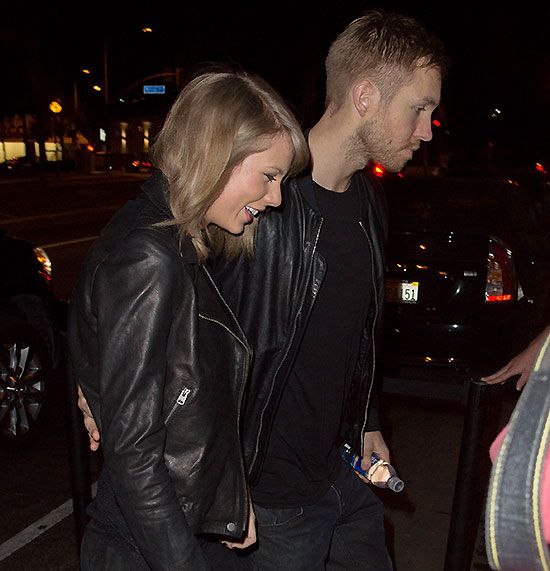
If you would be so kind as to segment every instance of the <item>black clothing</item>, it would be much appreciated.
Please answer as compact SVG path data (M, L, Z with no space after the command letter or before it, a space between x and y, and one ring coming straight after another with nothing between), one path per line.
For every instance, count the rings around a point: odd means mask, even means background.
M385 543L384 516L383 504L373 489L358 478L351 468L340 461L334 480L329 488L315 503L284 508L267 508L255 504L258 541L258 549L251 554L257 569L263 571L321 571L334 570L357 571L392 571L392 564Z
M254 344L254 360L248 387L242 426L245 459L251 483L256 484L264 461L276 411L303 337L305 329L326 273L326 262L317 250L323 219L316 207L312 184L302 184L304 179L292 179L284 185L282 206L258 221L254 256L250 259L242 257L230 264L215 264L216 279L247 336ZM365 255L370 257L373 287L372 298L359 346L357 363L350 382L349 397L344 405L342 434L355 448L360 449L364 432L379 429L373 386L375 373L376 341L380 336L384 285L384 247L387 235L387 207L381 186L362 171L353 175L353 184L359 187L360 211L366 214L357 220L365 232Z
M252 354L243 333L205 268L197 263L195 251L189 241L180 241L176 227L154 227L155 223L171 218L163 177L157 174L147 183L141 196L125 205L104 229L88 255L71 301L68 337L72 380L81 386L101 433L105 464L109 471L108 481L119 509L140 552L152 569L202 569L207 567L193 534L210 533L241 537L247 525L248 505L239 430L240 409ZM102 503L98 497L97 518L113 519L113 502Z
M345 193L336 193L321 187L309 179L300 183L312 184L318 209L323 218L317 251L325 261L326 273L304 333L299 350L277 410L262 472L258 483L253 490L255 503L271 507L291 507L313 503L324 494L335 479L335 474L341 463L335 437L340 433L343 405L347 398L367 309L373 287L368 239L357 220L360 216L359 184L354 183Z

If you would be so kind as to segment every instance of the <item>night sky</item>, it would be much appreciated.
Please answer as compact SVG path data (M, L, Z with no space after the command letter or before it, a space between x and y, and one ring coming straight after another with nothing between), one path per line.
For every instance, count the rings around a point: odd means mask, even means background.
M535 8L534 3L519 2L514 10L504 9L504 3L412 2L387 2L376 5L353 1L336 2L323 9L318 2L263 2L249 6L242 3L204 3L194 7L188 2L124 2L124 9L113 9L115 2L67 3L28 3L2 7L0 15L0 43L2 88L0 92L0 117L15 112L34 112L52 98L71 101L73 80L82 65L96 70L98 82L102 82L102 42L107 39L109 59L109 92L113 97L142 77L179 67L188 75L209 62L226 63L259 73L274 85L293 106L301 121L307 126L316 120L322 111L324 78L323 61L331 39L366 8L380 6L415 16L444 40L452 61L451 73L444 83L442 107L438 112L453 147L461 149L483 148L489 138L508 152L506 156L531 161L550 161L550 7ZM138 33L143 25L153 27L153 34ZM489 118L494 107L502 111L497 120Z

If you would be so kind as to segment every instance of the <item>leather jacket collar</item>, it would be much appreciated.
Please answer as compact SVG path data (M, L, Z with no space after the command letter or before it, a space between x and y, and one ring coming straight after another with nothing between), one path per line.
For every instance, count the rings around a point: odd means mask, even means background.
M160 216L158 221L173 219L173 215L170 209L169 202L169 197L170 191L168 182L166 178L160 171L152 175L141 187L143 192L143 196L153 204L158 209ZM190 240L180 240L179 241L181 255L185 263L197 263L197 257L195 249ZM172 226L173 231L177 233L177 226Z

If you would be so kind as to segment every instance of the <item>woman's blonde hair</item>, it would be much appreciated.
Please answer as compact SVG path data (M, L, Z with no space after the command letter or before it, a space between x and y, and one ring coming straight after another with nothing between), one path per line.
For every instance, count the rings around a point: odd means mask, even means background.
M233 257L244 251L251 255L255 223L246 226L242 234L235 236L215 226L205 227L204 221L207 211L221 193L234 169L249 155L266 150L271 145L273 137L286 133L292 141L293 156L289 175L297 174L308 165L309 151L299 123L276 91L260 77L240 71L212 71L203 73L188 83L171 108L152 149L154 164L166 177L169 187L169 202L173 219L163 224L177 224L181 237L190 237L201 261L208 256L209 248L228 257Z

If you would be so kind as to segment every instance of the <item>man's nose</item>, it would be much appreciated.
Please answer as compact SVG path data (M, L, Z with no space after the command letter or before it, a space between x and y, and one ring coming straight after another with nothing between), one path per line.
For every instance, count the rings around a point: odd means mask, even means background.
M422 118L419 122L416 129L415 134L416 137L423 141L430 141L433 136L432 129L431 114L426 118Z

